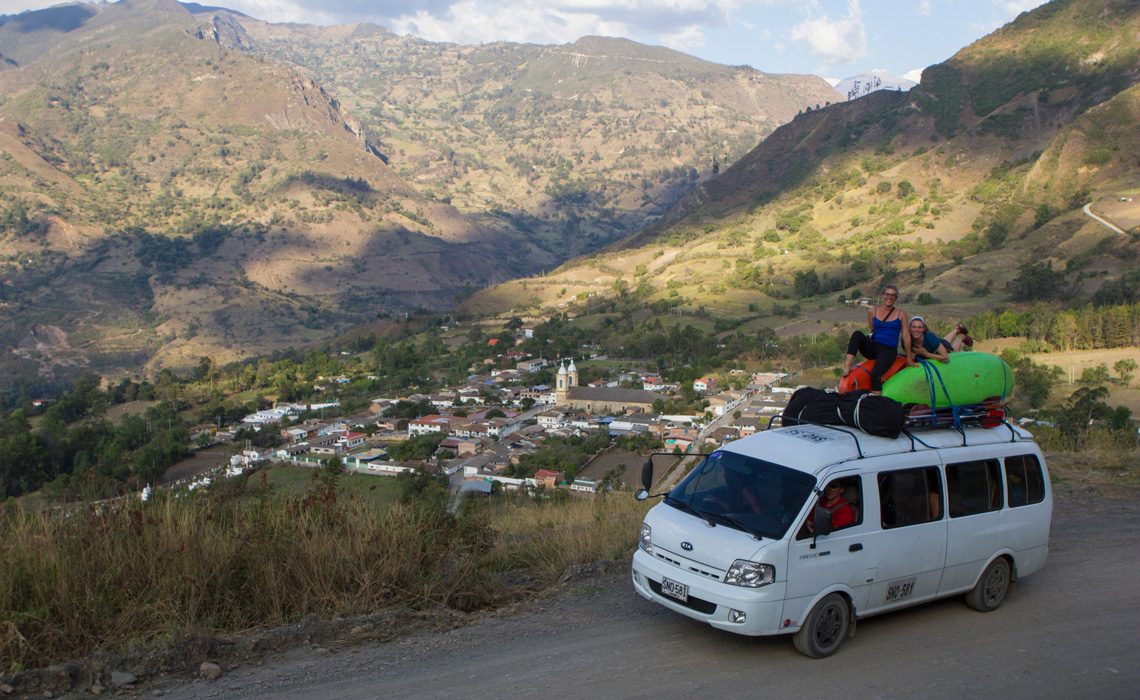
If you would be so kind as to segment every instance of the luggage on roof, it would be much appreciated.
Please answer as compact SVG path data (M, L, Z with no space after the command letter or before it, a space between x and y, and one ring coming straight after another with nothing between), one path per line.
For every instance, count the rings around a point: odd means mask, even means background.
M897 438L904 426L906 415L902 405L889 397L873 395L865 391L861 391L839 394L805 386L793 393L782 415L784 425L794 425L801 422L831 425L843 425L857 428L868 434L891 438Z

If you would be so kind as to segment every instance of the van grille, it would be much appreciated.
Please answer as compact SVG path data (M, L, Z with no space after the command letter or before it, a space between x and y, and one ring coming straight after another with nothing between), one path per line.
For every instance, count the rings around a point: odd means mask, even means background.
M721 576L713 572L701 567L695 566L690 562L685 562L662 553L659 549L655 548L654 555L659 559L690 572L713 580L720 581Z
M660 583L652 580L648 580L649 586L654 593L666 600L694 610L703 614L710 615L716 611L717 606L715 603L689 595L686 601L681 601L673 597L665 595L662 591Z

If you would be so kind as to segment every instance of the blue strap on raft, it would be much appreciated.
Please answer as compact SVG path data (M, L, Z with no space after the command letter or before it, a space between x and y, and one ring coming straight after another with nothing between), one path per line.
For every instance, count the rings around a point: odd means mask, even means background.
M946 386L941 373L934 362L923 359L918 359L919 364L923 368L930 394L929 406L931 410L930 419L931 426L936 426L938 421L936 407L938 395L936 389L941 388L942 394L945 398L950 410L953 428L960 428L963 407L954 403ZM1009 388L1006 381L1006 376L1003 371L1001 392L999 397L1001 401L1005 401Z
M935 409L937 397L935 379L937 379L937 385L940 386L950 408L954 427L960 427L960 413L959 408L952 400L943 380L940 372L933 362L926 360L920 359L919 363L925 374L930 393L931 425L937 425L937 414Z

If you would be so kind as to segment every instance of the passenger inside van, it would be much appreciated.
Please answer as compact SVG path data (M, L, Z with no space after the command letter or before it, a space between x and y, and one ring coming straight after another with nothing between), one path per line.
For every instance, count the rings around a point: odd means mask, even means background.
M919 524L940 519L942 511L942 502L940 482L935 467L922 468L879 473L878 480L882 526L888 528Z
M856 523L855 510L845 497L845 484L840 480L834 480L827 485L819 499L818 505L830 511L833 531L848 527ZM808 516L806 527L809 533L814 532L814 509Z

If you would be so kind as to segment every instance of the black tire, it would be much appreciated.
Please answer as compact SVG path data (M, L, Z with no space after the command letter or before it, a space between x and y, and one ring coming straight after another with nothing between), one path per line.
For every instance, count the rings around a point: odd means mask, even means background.
M811 610L805 623L793 636L794 645L799 652L811 658L823 658L831 655L837 650L847 635L849 626L850 606L841 594L833 593L824 598Z
M998 608L1004 600L1012 584L1011 568L1009 562L1002 556L992 562L982 574L973 590L966 595L965 600L970 607L981 612L989 612Z

